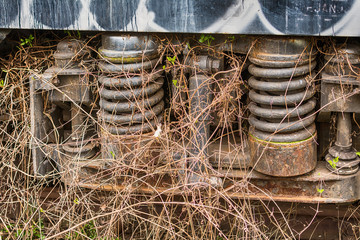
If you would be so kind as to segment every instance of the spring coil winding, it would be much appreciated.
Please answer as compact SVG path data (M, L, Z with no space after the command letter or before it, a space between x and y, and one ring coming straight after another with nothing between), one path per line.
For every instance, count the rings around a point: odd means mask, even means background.
M102 40L103 45L99 50L102 58L106 60L99 63L99 67L103 74L98 80L101 86L99 93L100 97L100 119L104 122L103 127L112 134L117 135L121 135L139 133L146 133L152 131L161 120L164 107L164 91L162 88L164 80L161 76L162 69L154 69L159 61L159 57L157 53L157 46L150 38L131 36L133 37L103 35Z
M266 41L252 52L249 57L251 64L248 69L252 76L249 80L249 84L251 88L249 95L251 102L249 106L250 113L249 122L251 126L250 133L257 138L268 141L277 142L292 142L304 140L314 135L316 131L314 110L316 103L314 96L315 91L314 86L311 82L312 77L311 72L316 66L315 53L310 50L306 49L308 43L304 42L304 48L300 49L282 48L281 46L285 40L270 39Z

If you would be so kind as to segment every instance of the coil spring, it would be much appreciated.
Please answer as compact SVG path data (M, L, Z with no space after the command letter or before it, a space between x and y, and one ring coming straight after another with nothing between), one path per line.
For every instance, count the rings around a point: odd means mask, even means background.
M121 135L141 132L144 133L152 131L161 119L164 108L164 91L162 88L164 80L161 76L161 69L155 69L154 73L150 73L155 67L159 60L156 44L150 39L143 37L127 37L103 35L103 45L99 50L102 55L108 61L99 63L100 68L105 74L98 78L102 88L99 93L100 97L100 117L104 123L103 127L112 134L117 135Z
M324 71L326 75L336 76L341 78L345 78L349 77L356 78L360 70L360 59L359 57L360 53L360 49L357 45L351 44L341 44L336 51L337 52L332 51L324 56L324 59L328 62L325 66Z
M276 39L268 44L264 44L250 54L249 60L252 62L248 69L253 76L249 79L249 84L252 89L248 95L252 101L249 106L250 113L249 122L252 127L251 134L260 139L276 142L292 142L304 140L314 135L316 131L315 122L315 115L313 111L317 103L313 97L315 92L313 84L309 84L312 76L309 73L315 68L316 64L315 58L316 54L312 52L303 52L306 47L307 42L301 51L296 54L287 48L278 47L286 40L278 40ZM285 52L289 50L291 53ZM284 52L279 53L279 50Z

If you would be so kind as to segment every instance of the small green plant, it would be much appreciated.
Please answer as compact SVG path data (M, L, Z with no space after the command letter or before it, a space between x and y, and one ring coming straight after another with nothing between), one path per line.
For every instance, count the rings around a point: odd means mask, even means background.
M324 189L322 188L317 188L317 192L321 194L322 192L323 194Z
M224 43L231 42L233 42L235 40L235 36L229 36L225 41Z
M339 157L337 157L332 160L328 160L328 162L331 166L333 169L337 169L336 168L337 165L336 165L339 160Z
M22 46L27 46L31 47L33 46L33 42L34 38L32 34L30 34L28 38L24 38L20 39L21 43L19 44Z
M186 43L186 44L189 50L191 50L191 47L189 42Z
M83 239L81 236L82 233L82 236L83 235L87 237L87 239L101 239L103 238L98 238L95 226L93 221L90 221L90 222L84 225L80 230L81 233L80 235L78 232L75 232L66 234L65 239Z
M172 79L172 82L176 88L177 86L178 81L174 79L173 81Z
M88 237L92 239L97 239L97 235L94 223L93 221L88 222L90 223L85 224L83 228L81 229L81 233L82 233Z
M175 65L176 56L171 57L167 56L167 61L173 65Z
M74 203L78 205L79 204L79 200L80 199L76 198L74 199Z
M211 35L206 35L202 34L199 40L200 43L205 43L209 46L210 46L212 41L216 39Z
M45 237L42 232L42 229L44 229L44 226L43 219L40 219L39 223L36 223L34 222L31 229L32 229L32 232L33 238L38 239L45 239Z
M40 219L39 222L32 221L34 223L30 226L30 230L26 230L24 227L15 228L14 225L8 225L0 230L0 240L2 233L8 234L6 239L12 239L11 237L15 237L14 239L24 239L25 236L31 236L31 238L26 238L29 239L39 240L45 239L45 235L44 237L43 232L44 226L43 219Z

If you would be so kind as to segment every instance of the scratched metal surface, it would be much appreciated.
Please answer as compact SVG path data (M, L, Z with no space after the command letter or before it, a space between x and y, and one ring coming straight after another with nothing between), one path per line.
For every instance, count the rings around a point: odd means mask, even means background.
M356 0L228 0L0 0L0 28L45 29L63 29L86 30L116 31L155 32L184 32L197 33L202 32L240 34L278 34L345 36L360 36L360 29L358 25L360 18L360 1Z

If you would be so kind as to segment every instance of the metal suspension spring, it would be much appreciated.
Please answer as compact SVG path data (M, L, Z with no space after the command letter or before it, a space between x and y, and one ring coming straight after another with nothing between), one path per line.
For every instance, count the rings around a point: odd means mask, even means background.
M103 45L99 50L103 58L107 60L100 63L99 66L104 74L98 79L101 86L100 93L100 117L104 123L103 127L112 134L117 135L121 135L137 133L146 133L152 131L161 120L164 107L164 93L163 86L164 80L161 76L162 69L155 69L153 74L151 72L156 66L159 60L157 52L157 46L151 39L146 37L103 35L102 40Z
M304 40L299 40L298 46L290 45L287 48L281 45L286 44L286 39L271 39L263 41L261 45L252 52L249 58L252 63L247 70L253 75L249 80L249 84L252 89L248 95L252 101L249 106L250 113L249 122L252 127L251 134L260 139L275 142L292 142L304 140L314 135L316 131L314 110L316 102L313 96L315 92L313 84L310 83L311 79L311 71L316 67L316 54L306 47L310 44Z
M356 45L352 44L342 44L342 46L340 45L336 52L331 51L330 53L324 55L324 58L327 62L324 69L325 75L335 76L339 78L357 78L360 68L360 60L359 56L360 52L360 48Z

